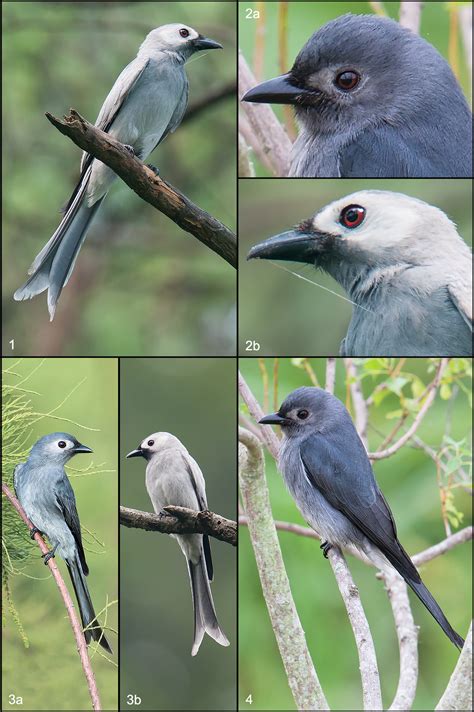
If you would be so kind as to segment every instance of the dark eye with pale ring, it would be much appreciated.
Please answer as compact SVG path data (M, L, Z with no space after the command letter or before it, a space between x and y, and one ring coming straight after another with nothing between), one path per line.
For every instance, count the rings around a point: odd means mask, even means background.
M360 79L360 75L354 71L350 70L342 72L336 76L335 83L338 88L346 91L350 91L356 87L359 83Z
M151 447L154 445L154 440L149 440L147 443L148 446Z
M66 448L66 442L64 441L59 441L58 443L58 447L62 449Z
M344 227L351 229L358 227L365 219L366 212L365 208L358 205L349 205L342 210L340 214L339 221Z
M190 31L185 28L183 28L179 30L179 33L181 37L186 38L188 37L190 33L188 32Z
M304 409L302 409L297 412L297 417L302 420L306 420L309 415L309 414L308 410Z

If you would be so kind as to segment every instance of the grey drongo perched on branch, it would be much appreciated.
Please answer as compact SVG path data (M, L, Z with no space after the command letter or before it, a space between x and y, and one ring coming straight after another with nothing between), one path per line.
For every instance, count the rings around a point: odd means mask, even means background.
M132 149L143 161L165 137L179 126L186 109L188 97L188 82L184 66L186 61L195 53L202 50L220 48L220 44L199 34L193 28L180 24L168 24L152 30L141 45L136 58L122 71L104 102L95 125ZM105 164L84 153L81 164L81 175L66 207L64 216L57 230L35 259L29 270L30 276L26 283L15 292L14 297L17 301L28 299L48 289L48 309L52 321L61 291L68 281L90 224L116 176Z
M197 511L207 510L207 504L204 477L198 465L178 438L167 432L159 432L151 435L144 439L138 448L130 452L127 457L143 457L147 461L146 474L146 487L156 513L160 513L163 507L170 505L181 506ZM220 627L217 618L209 583L213 578L213 569L209 539L207 535L197 534L171 535L176 538L187 561L193 600L194 614L194 640L191 654L196 656L205 633L221 645L228 646L229 642Z
M249 252L248 259L284 260L310 264L325 271L341 284L354 304L352 318L339 352L344 356L470 356L472 352L472 259L470 250L458 234L455 226L441 210L422 201L402 194L385 191L364 190L334 201L294 229L272 237L254 246Z
M347 14L331 21L315 32L300 51L291 70L286 74L258 85L245 94L243 101L294 105L300 133L293 147L290 176L314 177L472 177L472 115L461 89L447 62L431 44L391 19L375 16Z
M398 540L395 522L391 511L375 479L367 453L347 410L337 398L322 389L311 387L303 387L295 390L285 399L278 412L264 417L259 422L263 424L276 424L281 426L284 436L279 454L279 466L289 490L304 518L323 540L322 548L326 557L332 545L350 551L355 549L382 571L393 566L420 599L452 642L461 650L464 640L452 628L438 605L422 581L416 568Z
M45 564L56 552L65 560L76 596L82 622L86 644L95 639L108 653L113 653L97 620L85 578L89 572L82 543L81 528L74 493L64 468L65 464L76 454L93 452L90 448L78 442L74 436L63 432L56 432L40 438L32 448L27 461L16 466L14 474L14 486L18 499L26 514L34 526L32 534L36 531L47 536L53 548L44 558Z

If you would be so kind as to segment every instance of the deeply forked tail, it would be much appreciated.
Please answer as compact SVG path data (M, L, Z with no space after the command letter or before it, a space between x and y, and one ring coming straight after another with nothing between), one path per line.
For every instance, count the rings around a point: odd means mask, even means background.
M191 655L194 656L197 654L205 633L206 633L218 643L223 646L227 646L230 644L226 636L220 628L217 618L212 597L208 575L203 555L201 554L199 560L195 565L192 561L188 560L188 568L192 591L194 612L194 640Z
M96 618L96 616L90 596L85 577L81 569L81 563L77 561L66 561L67 566L76 596L82 623L84 630L84 635L87 645L92 640L96 641L108 652L112 654L112 650Z
M90 207L86 205L85 196L92 167L90 164L74 192L63 219L53 235L37 256L28 271L31 276L14 294L14 300L19 301L30 299L48 289L48 308L51 322L54 317L57 304L63 288L67 283L73 270L78 254L86 236L89 226L105 195L98 200Z

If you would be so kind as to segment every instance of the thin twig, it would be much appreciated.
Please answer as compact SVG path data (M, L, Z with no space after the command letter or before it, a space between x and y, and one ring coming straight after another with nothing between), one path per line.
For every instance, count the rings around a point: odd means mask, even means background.
M239 177L251 178L255 177L255 170L250 158L250 150L240 130L239 132L238 137L238 173Z
M64 602L76 642L77 648L88 687L93 709L98 710L102 709L98 690L95 678L87 651L87 647L83 631L76 614L73 602L56 563L52 557L48 560L47 564L57 585ZM2 490L30 531L33 529L33 525L29 520L20 504L18 500L4 483L2 483ZM36 531L34 538L44 556L49 550L40 534Z
M420 425L427 412L433 403L443 374L449 362L449 358L444 358L440 360L434 379L429 385L426 390L427 395L423 404L413 421L412 425L408 429L392 446L386 449L369 454L370 460L378 460L390 457L408 442L415 433Z
M270 106L266 104L261 104L242 102L241 107L245 113L252 128L258 140L258 155L266 155L272 164L274 176L287 176L290 160L291 142ZM255 86L257 82L243 56L239 53L239 94L240 98L249 90Z
M166 534L205 534L235 546L237 545L237 523L207 510L197 511L183 507L173 506L164 507L163 511L157 514L128 508L120 506L120 524L127 527L160 532Z
M239 459L240 487L246 513L248 518L250 535L265 600L289 685L298 710L325 710L329 709L308 649L303 629L294 603L273 520L268 490L265 479L263 453L260 442L249 431L239 428Z
M168 217L180 227L191 234L233 266L237 267L237 246L235 234L222 223L190 201L187 197L157 175L124 147L121 143L108 134L95 127L78 114L75 110L70 109L70 114L61 120L46 112L47 119L64 135L70 138L75 144L107 165L133 190L143 199Z

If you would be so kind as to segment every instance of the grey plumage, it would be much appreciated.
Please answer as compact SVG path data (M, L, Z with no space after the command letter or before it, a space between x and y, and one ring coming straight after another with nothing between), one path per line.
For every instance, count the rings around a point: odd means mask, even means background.
M198 465L178 438L166 432L152 434L143 440L139 448L129 453L127 457L143 457L147 460L146 475L146 487L155 511L159 513L166 505L182 506L198 511L207 509L207 504L204 477ZM209 583L213 578L213 570L209 540L207 535L191 534L189 535L174 535L187 561L193 600L194 614L194 640L191 654L196 656L205 633L221 645L228 646L229 642L220 627L217 618Z
M329 22L314 33L300 51L289 73L254 87L242 99L246 101L293 104L300 129L299 135L293 147L290 176L314 177L472 177L472 115L461 89L448 63L430 43L391 19L374 16L347 14Z
M310 264L327 272L342 285L355 305L347 334L341 345L341 356L470 356L472 348L472 259L470 250L458 234L455 226L441 210L422 201L399 193L384 191L364 190L334 201L294 229L268 239L252 248L247 258L294 261Z
M103 648L112 653L106 638L97 621L85 577L89 574L82 542L81 529L74 493L63 466L76 454L92 452L90 448L79 443L74 436L60 431L40 438L33 447L26 462L18 464L14 473L14 488L19 501L28 517L36 529L47 536L52 546L52 550L45 558L45 564L51 555L57 554L65 560L76 596L84 630L84 635L87 645L92 640L98 641Z
M325 556L332 545L352 551L356 550L364 558L382 570L394 567L420 599L452 642L461 650L464 643L462 637L452 628L439 606L423 583L416 568L398 540L395 522L389 507L375 479L367 453L347 410L337 398L322 389L310 387L302 387L292 392L281 405L278 412L264 417L259 423L280 425L284 435L279 454L279 467L291 494L306 521L322 537Z
M104 102L95 125L124 144L130 146L141 160L145 160L154 148L180 125L187 105L188 95L188 82L184 66L186 61L197 51L222 47L219 43L204 37L186 25L170 24L156 28L149 33L140 47L136 58L122 71ZM116 176L105 164L84 153L79 181L65 209L64 217L54 234L35 259L29 271L30 277L13 295L16 301L29 299L48 289L48 309L52 321L61 291L68 281L91 222Z

